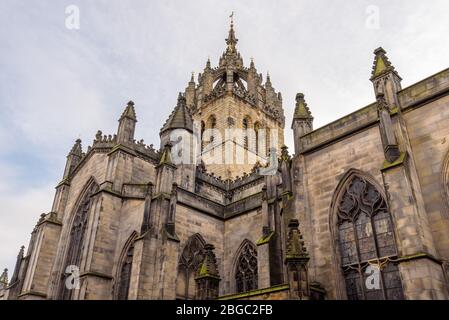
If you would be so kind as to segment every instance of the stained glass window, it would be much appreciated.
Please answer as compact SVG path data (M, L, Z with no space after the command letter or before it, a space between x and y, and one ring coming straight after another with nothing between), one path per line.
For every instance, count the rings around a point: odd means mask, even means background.
M195 295L195 283L194 279L198 271L200 265L203 261L204 257L204 247L205 243L203 239L199 234L195 234L188 239L180 257L178 268L177 291L177 299L194 299Z
M345 186L344 193L338 205L338 220L339 244L348 300L375 300L392 299L397 300L404 299L401 281L398 266L394 261L397 255L397 251L391 218L384 198L374 185L362 177L355 175Z
M99 189L97 183L91 183L85 192L77 207L72 225L69 236L69 242L65 263L63 267L63 271L64 273L67 267L72 265L79 268L80 266L82 251L83 251L84 239L87 227L88 219L88 215L92 201L92 197ZM60 286L60 299L67 300L72 298L73 290L66 287L66 282L65 284L66 277L71 275L63 274Z
M257 250L253 244L247 241L242 248L238 257L235 276L237 292L244 292L256 289L258 288Z

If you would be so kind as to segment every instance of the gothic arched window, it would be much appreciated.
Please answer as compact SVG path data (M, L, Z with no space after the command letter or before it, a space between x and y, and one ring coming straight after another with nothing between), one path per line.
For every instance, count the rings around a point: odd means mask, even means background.
M258 155L259 152L259 131L261 127L259 122L257 122L254 124L255 136L255 150Z
M204 250L205 242L201 235L195 234L188 239L180 257L178 267L177 287L176 292L178 299L194 299L196 291L195 277L204 258Z
M271 149L270 133L270 129L267 127L266 126L265 133L265 142L266 150L266 154L269 156L271 152L270 147Z
M212 115L208 118L207 123L207 129L214 130L216 127L217 121L215 115ZM208 142L212 143L214 140L214 136L215 132L214 131L210 131L209 141Z
M258 273L257 250L255 246L249 241L245 240L241 247L236 263L235 277L236 285L236 289L238 293L244 292L256 289L258 288Z
M63 277L60 286L60 299L67 300L71 299L73 291L71 288L67 288L65 279L72 274L65 274L66 270L69 266L73 266L80 268L81 257L84 246L84 240L88 222L88 214L91 207L93 195L98 191L99 187L94 181L91 181L85 190L82 197L77 206L69 236L68 247L64 265L63 266Z
M205 125L204 121L201 121L201 151L203 151L204 147L204 139Z
M351 300L359 300L363 299L372 300L391 300L404 299L401 279L397 265L394 261L397 255L397 250L391 217L384 196L364 175L351 174L343 185L340 196L336 204L338 224L338 237L341 256L341 261L346 287L347 297Z
M244 140L243 143L245 148L248 148L249 144L248 137L248 129L249 129L251 124L251 120L250 120L249 116L247 116L243 119L242 123L243 131Z
M129 244L125 254L122 260L120 271L118 278L117 295L117 300L127 300L128 298L129 289L131 277L132 266L134 251L134 238L130 244Z

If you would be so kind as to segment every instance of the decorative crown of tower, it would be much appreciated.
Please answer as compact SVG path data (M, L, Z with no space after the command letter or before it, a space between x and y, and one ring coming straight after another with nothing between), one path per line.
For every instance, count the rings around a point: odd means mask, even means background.
M272 85L269 74L264 85L262 85L263 75L257 72L253 58L251 58L249 67L245 67L243 61L242 57L236 47L238 40L236 36L234 20L234 15L232 12L228 35L226 39L226 48L220 58L217 67L212 67L210 59L208 58L203 72L198 74L198 85L191 78L185 91L187 104L193 116L204 106L226 95L233 95L254 107L258 108L262 112L279 123L283 128L285 120L282 105L282 97L280 93L276 92Z

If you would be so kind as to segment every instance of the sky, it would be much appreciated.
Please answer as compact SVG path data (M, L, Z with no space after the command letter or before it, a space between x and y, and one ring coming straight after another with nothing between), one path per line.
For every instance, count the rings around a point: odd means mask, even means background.
M373 102L374 96L370 78L374 50L381 45L403 79L402 86L406 87L448 67L449 0L336 1L330 0L304 1L263 1L259 0L223 1L208 0L182 1L112 0L58 1L0 0L0 268L9 268L11 278L20 245L27 246L31 232L41 213L50 212L56 184L61 180L67 154L77 137L82 139L84 151L91 144L97 130L101 129L105 134L115 134L117 121L127 102L134 100L138 120L135 138L158 146L160 129L176 103L178 92L184 90L192 72L202 71L209 56L214 67L225 48L230 13L234 11L235 30L239 41L237 46L247 66L252 56L259 72L265 76L269 71L273 87L282 92L286 121L286 142L292 152L292 133L290 126L297 92L303 92L314 119L314 128L320 127ZM79 10L79 28L74 24L73 5Z

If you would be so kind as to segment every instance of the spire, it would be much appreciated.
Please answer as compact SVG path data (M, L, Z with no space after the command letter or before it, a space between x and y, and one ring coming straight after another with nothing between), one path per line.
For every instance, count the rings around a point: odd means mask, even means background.
M238 40L235 35L234 27L234 23L233 19L234 15L234 12L232 12L230 16L229 16L231 20L230 24L230 28L228 36L227 40L226 38L227 47L228 45L226 53L235 53L236 51L236 45L238 41Z
M209 56L206 63L206 69L211 69L211 65L210 58Z
M305 102L304 95L303 93L298 93L296 96L296 105L293 117L294 121L296 119L308 119L313 120L312 114L307 106L307 103Z
M121 120L126 117L132 120L137 121L136 115L135 111L134 106L135 105L133 101L129 101L125 109L120 118L120 120Z
M254 59L252 56L250 59L250 67L251 69L255 69Z
M375 57L373 67L372 69L371 80L373 80L378 77L386 73L391 72L392 72L402 80L391 63L386 55L386 52L381 46L374 51Z
M194 76L194 72L192 70L191 77L189 84L191 84L191 83L195 84Z
M160 132L160 135L166 131L176 129L185 129L189 131L189 132L193 132L193 122L192 117L186 103L186 97L181 93L179 93L178 98L177 104L173 111L165 123Z

